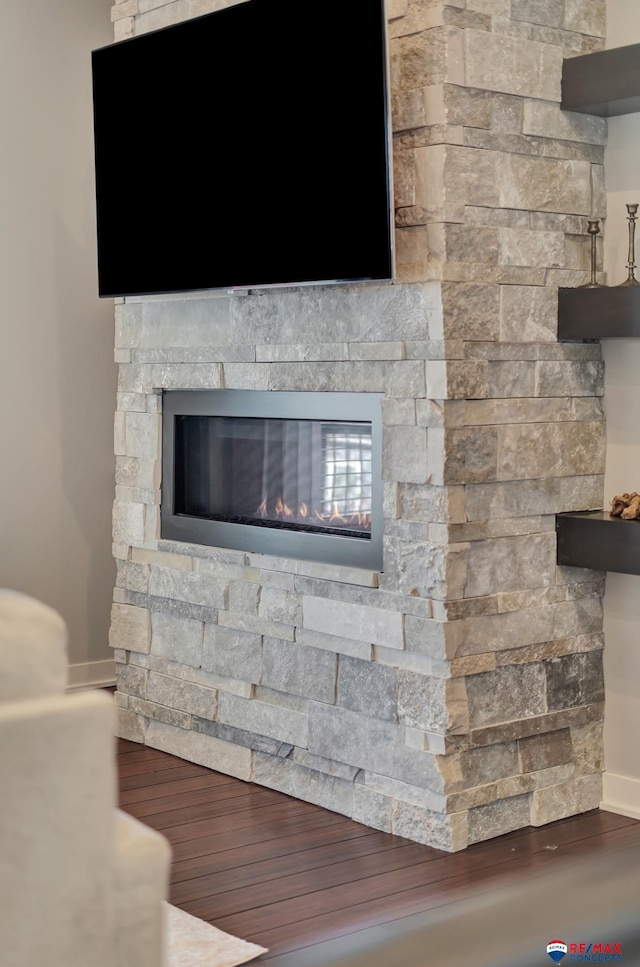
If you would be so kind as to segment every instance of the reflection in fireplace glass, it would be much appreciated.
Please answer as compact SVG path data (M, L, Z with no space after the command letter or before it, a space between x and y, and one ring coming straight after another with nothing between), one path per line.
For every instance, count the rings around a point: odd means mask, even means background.
M335 534L369 540L371 536L372 488L372 424L364 422L309 420L224 416L176 416L175 513L212 520L299 531Z

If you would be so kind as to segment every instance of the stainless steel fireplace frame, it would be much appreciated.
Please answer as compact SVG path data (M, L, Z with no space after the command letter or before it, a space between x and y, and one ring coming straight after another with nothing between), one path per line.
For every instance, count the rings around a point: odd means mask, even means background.
M384 394L374 393L292 392L228 390L165 391L163 395L161 535L163 539L239 550L330 564L382 571L382 542L383 522L382 499L382 432L381 401ZM309 533L212 520L175 513L175 425L177 416L228 416L363 422L371 425L372 463L372 506L370 538L364 539L332 534Z

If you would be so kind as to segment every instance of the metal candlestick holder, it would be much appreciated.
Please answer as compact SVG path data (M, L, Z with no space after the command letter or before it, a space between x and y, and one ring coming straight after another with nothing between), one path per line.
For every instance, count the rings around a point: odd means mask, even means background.
M596 240L597 236L600 232L600 219L589 220L587 229L588 233L591 237L591 275L590 282L579 287L581 288L590 288L603 287L597 280L597 263Z
M628 269L628 279L620 285L627 286L631 286L640 285L640 283L635 277L636 262L635 261L635 235L637 216L639 205L637 204L627 204L626 207L628 212L629 232L629 250L627 267Z

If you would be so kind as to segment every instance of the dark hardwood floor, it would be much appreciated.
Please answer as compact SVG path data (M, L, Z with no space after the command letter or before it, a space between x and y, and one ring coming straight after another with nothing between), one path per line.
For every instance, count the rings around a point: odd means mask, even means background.
M542 827L518 831L452 855L365 827L339 815L258 786L254 786L166 754L119 739L118 757L121 808L163 833L173 845L170 902L222 929L269 948L269 953L253 962L275 966L293 963L287 953L436 908L504 884L520 882L551 869L559 868L570 858L606 853L611 848L640 845L640 821L597 811Z

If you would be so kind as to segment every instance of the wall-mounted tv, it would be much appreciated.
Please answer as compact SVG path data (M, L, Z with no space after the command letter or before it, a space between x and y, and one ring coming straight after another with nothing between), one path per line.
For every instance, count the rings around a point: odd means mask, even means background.
M99 295L120 296L188 291L392 279L393 246L385 0L348 0L338 5L312 0L244 0L229 7L92 52L98 240Z

